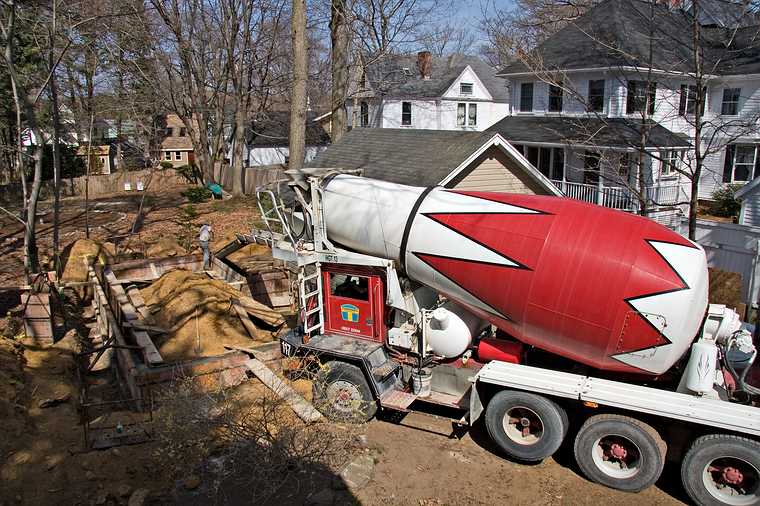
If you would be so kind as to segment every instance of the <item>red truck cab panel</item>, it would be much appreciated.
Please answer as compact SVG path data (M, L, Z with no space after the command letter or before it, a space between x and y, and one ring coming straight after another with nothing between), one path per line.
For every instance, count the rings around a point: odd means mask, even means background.
M380 275L368 268L331 265L322 265L325 321L325 332L352 336L380 342L384 341L385 336L384 313L384 282Z

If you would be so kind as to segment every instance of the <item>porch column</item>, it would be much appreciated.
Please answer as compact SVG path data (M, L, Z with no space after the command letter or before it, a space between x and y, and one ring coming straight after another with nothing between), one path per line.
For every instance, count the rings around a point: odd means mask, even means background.
M601 169L601 163L597 170L598 171L597 192L597 204L601 206L605 205L604 204L603 193L603 183L601 175L602 167Z

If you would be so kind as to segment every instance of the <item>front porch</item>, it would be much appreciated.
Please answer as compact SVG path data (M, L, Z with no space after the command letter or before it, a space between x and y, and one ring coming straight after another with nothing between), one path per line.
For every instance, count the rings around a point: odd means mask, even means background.
M551 181L566 197L628 212L639 212L640 201L629 186L612 186L600 183L590 184L552 179ZM681 203L688 201L688 186L680 182L665 182L646 187L645 195L649 206L655 208L671 206L676 206Z

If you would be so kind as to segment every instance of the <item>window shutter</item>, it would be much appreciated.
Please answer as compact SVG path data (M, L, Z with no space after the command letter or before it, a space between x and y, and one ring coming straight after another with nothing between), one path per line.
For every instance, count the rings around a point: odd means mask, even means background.
M728 145L725 149L725 155L723 177L723 183L730 183L732 180L734 149L735 149L733 145Z

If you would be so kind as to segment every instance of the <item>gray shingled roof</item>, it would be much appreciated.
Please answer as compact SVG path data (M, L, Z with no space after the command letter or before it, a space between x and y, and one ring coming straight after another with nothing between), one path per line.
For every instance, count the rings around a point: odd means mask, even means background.
M598 4L572 23L567 25L542 42L527 60L535 62L528 65L522 61L511 62L500 70L501 75L529 72L540 66L542 70L568 70L584 68L635 66L647 68L650 64L649 41L655 39L651 61L652 66L660 71L691 72L693 68L691 15L680 9L671 9L667 5L641 0L607 0ZM760 71L757 18L745 18L742 23L754 22L753 26L742 28L736 37L732 29L718 26L704 26L701 44L705 55L706 71L724 74L753 73ZM716 12L721 12L726 19L737 12L726 0L710 0L709 5ZM730 39L729 49L725 47Z
M505 139L513 143L532 142L618 148L635 148L639 145L642 122L625 118L548 117L532 116L508 116L487 129L487 131L501 134ZM684 147L690 145L687 140L658 124L650 123L651 129L648 137L647 148Z
M366 177L415 186L431 186L439 183L495 134L491 132L472 132L408 129L392 129L356 128L345 134L340 141L328 147L306 166L311 167L353 169L362 169Z
M431 73L431 78L426 80L421 77L417 67L417 53L410 55L386 55L369 65L366 74L371 88L376 93L391 97L406 98L434 98L439 97L452 85L454 81L465 69L469 65L478 76L495 101L505 102L509 100L505 80L496 76L495 70L478 57L462 55L454 55L432 58Z
M246 132L247 140L250 147L271 147L288 146L289 141L290 111L268 111L251 121ZM322 125L313 121L317 115L310 111L307 115L305 142L307 146L323 146L329 144L330 138Z

